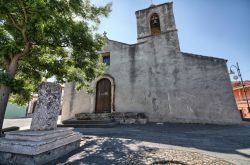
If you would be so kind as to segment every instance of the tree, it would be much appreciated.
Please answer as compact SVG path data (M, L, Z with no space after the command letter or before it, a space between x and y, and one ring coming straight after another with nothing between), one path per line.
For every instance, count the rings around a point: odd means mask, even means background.
M75 81L80 87L84 86L101 72L102 65L98 62L98 52L104 44L104 38L100 35L96 33L97 26L100 22L100 17L104 16L107 17L111 9L111 4L99 7L95 6L88 0L17 0L13 1L7 0L0 0L0 132L1 132L6 108L10 94L15 101L21 104L29 100L32 92L36 91L38 86L42 80L54 76L57 81L61 83L68 81Z

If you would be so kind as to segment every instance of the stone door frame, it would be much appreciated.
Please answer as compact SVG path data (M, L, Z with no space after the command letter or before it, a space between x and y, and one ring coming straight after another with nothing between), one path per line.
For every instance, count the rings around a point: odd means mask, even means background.
M115 85L114 78L111 76L107 74L106 74L102 76L97 78L97 79L94 80L93 86L95 91L94 91L92 99L93 103L91 104L92 106L92 112L95 113L97 112L95 112L96 108L96 96L97 84L100 80L104 79L108 79L110 81L111 85L111 113L115 111L114 100L115 102Z

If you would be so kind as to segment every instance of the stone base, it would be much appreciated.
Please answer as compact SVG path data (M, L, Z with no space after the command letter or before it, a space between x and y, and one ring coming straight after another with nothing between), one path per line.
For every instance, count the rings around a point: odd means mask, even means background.
M76 114L75 117L77 120L110 120L111 118L111 113L78 113L80 114Z
M22 165L42 164L47 163L64 155L72 151L80 146L81 134L72 131L74 128L56 128L58 129L47 131L32 131L28 130L20 131L16 131L7 133L5 138L0 138L0 160L1 160L0 164L24 164Z
M5 152L1 152L0 150L0 164L12 165L16 164L25 165L35 165L44 164L56 159L67 154L72 151L76 149L80 146L80 141L75 141L77 142L70 143L66 145L60 147L37 155L28 155Z
M114 112L110 113L80 113L75 115L75 118L77 118L72 120L86 121L92 121L90 120L96 121L100 121L115 120L115 121L120 123L121 124L145 124L148 122L148 118L144 113L136 112ZM61 123L66 124L68 124L66 123L71 121L71 120L66 120Z
M112 118L119 122L121 124L146 124L148 122L148 118L147 117L144 113L130 112L114 112L110 115L112 115Z

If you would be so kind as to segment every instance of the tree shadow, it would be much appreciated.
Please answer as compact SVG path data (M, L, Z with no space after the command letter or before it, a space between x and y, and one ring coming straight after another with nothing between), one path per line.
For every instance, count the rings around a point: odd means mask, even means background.
M59 164L72 165L89 164L93 165L108 164L108 165L113 164L141 164L141 162L137 162L139 161L133 163L131 160L136 159L134 158L141 160L143 159L142 154L143 151L139 149L136 152L128 147L127 148L127 144L133 144L134 140L123 139L111 138L97 138L93 137L89 138L87 137L83 137L80 148L71 152L63 157L53 161L49 163L52 164Z
M180 161L176 160L171 156L166 157L161 155L161 156L158 155L161 151L157 148L142 146L132 147L129 145L138 143L138 141L129 139L110 138L90 137L83 137L81 147L60 158L49 163L49 164L80 165L84 164L99 165L143 165L147 164L156 165L188 165L187 163Z
M188 124L166 124L162 125L150 124L145 125L120 125L114 128L79 128L74 130L82 133L84 136L81 143L81 147L65 156L52 162L52 164L65 164L69 165L82 164L89 164L93 165L106 164L127 164L131 165L136 164L136 165L145 164L145 158L148 153L158 149L153 147L135 145L140 141L156 143L159 145L171 145L183 147L200 149L201 150L214 152L240 155L246 158L250 158L250 154L239 152L240 149L250 149L250 126L226 126L210 125ZM172 160L157 159L152 162L152 164L174 164L187 165L183 162L171 162Z
M178 146L182 147L195 148L207 151L222 153L227 153L240 155L247 158L250 158L250 154L241 152L238 150L245 149L250 149L250 125L231 125L227 126L217 125L188 124L171 124L157 125L152 123L145 125L120 125L115 128L104 128L100 129L94 128L89 128L75 129L85 135L91 135L103 137L122 138L137 140L162 144Z

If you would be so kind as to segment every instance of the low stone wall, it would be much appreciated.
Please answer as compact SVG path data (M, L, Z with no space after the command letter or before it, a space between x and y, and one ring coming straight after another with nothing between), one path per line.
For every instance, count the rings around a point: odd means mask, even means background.
M110 120L112 119L120 123L121 124L145 124L148 122L148 118L144 113L128 112L115 112L111 113L80 113L75 115L75 118L78 120Z
M126 113L120 112L113 112L111 115L113 119L115 119L117 121L121 124L146 124L148 120L147 116L143 113L129 112L124 112Z
M113 117L111 117L111 113L78 113L80 114L76 114L75 117L77 120L109 120Z

